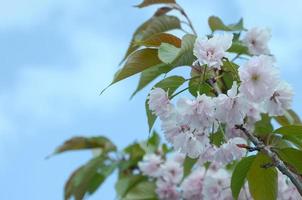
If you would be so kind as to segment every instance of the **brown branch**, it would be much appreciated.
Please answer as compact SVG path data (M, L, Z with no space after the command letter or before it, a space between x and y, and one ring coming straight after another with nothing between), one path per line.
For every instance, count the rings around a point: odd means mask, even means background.
M176 10L177 10L184 16L187 21L187 23L186 23L191 29L194 35L197 35L197 33L192 23L192 22L185 11L184 10L179 4L175 4L174 7Z
M244 125L238 125L234 126L238 129L240 129L251 141L257 148L261 149L261 153L262 152L272 159L274 166L276 166L279 170L279 171L285 175L290 179L297 189L301 196L302 196L302 181L301 181L299 176L291 171L278 156L277 154L268 147L261 141L247 130L247 129L242 126Z

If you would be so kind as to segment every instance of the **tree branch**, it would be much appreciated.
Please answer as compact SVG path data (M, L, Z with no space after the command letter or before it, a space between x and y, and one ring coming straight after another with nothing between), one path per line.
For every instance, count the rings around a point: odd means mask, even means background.
M290 179L297 189L301 196L302 196L302 181L301 181L299 176L291 171L278 156L277 154L268 147L261 141L247 130L247 129L242 126L244 125L236 125L235 127L243 132L251 141L257 148L261 149L261 151L272 159L274 166L276 166L279 170L279 171L285 175Z
M187 21L187 23L186 23L191 29L194 35L197 35L197 33L192 23L192 22L184 10L179 4L175 4L174 8L180 12L185 18Z

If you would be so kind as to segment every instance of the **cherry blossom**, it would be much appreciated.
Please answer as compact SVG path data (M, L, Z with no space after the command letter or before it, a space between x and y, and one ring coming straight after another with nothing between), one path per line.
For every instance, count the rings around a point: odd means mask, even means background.
M143 158L143 160L138 163L138 165L140 169L143 173L144 174L151 177L158 177L160 174L160 166L162 162L162 161L161 157L155 154L146 154Z
M230 139L227 143L225 143L218 148L215 154L215 161L223 165L227 164L235 160L238 160L244 156L246 151L243 149L238 147L237 144L246 144L246 140L245 140L242 138L238 137Z
M148 100L150 110L152 111L158 116L162 119L163 119L167 118L170 113L172 106L168 97L168 93L163 90L164 89L159 88L156 88L152 89L149 95L149 102Z
M204 65L205 64L209 67L213 67L218 68L222 65L222 61L221 60L225 55L226 50L230 48L232 44L233 35L231 34L226 34L222 35L215 35L211 38L209 39L206 37L202 38L198 38L195 43L193 51L194 54L197 58L200 65Z
M180 194L176 185L168 182L166 182L160 179L158 179L156 183L156 192L160 200L179 200L180 198Z
M183 196L184 200L199 200L203 199L202 193L204 177L205 173L205 169L203 168L200 168L196 169L183 181L181 185L181 189Z
M268 98L272 95L275 88L279 82L279 73L277 69L273 65L272 57L260 55L262 56L255 56L250 59L245 65L239 69L239 73L241 81L242 81L239 90L245 97L254 102L258 103Z
M243 41L247 46L249 50L249 52L253 55L270 54L270 52L268 46L268 41L270 40L271 36L271 31L267 28L266 28L255 27L248 30L243 40Z
M172 160L167 160L162 166L161 164L160 171L160 175L165 182L167 182L171 183L176 184L180 182L183 176L183 168L181 164Z
M284 82L280 82L280 83L276 89L273 94L266 103L267 103L267 112L268 112L270 116L277 116L285 114L285 111L291 108L292 99L293 95L293 91L291 87L288 83Z
M216 103L216 116L219 121L223 123L227 123L229 125L243 124L243 121L246 115L247 108L246 106L246 102L245 98L237 93L238 89L238 87L237 82L234 82L232 87L231 89L227 91L227 95L223 94L221 94L217 97L215 101Z

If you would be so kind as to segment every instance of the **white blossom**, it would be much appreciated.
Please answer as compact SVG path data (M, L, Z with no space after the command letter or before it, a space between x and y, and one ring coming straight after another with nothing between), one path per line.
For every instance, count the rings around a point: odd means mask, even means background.
M215 119L215 102L214 102L212 97L209 97L204 94L202 95L198 95L196 99L192 100L183 98L178 101L177 105L180 113L182 113L184 121L186 121L192 129L197 129L201 130L206 133L213 132L213 128L217 130L217 123Z
M168 93L163 90L164 89L158 88L153 88L150 93L148 97L149 99L148 103L149 105L149 109L161 119L164 119L168 117L171 112L171 111L173 108L173 107L168 97Z
M160 175L162 179L166 182L172 183L175 184L179 183L182 179L183 175L183 168L181 164L177 162L170 160L168 161L166 161L162 166L161 164L160 171Z
M210 145L208 136L203 133L201 133L197 131L193 132L188 131L183 133L182 133L175 137L175 139L173 145L175 150L181 150L179 151L188 155L188 156L192 158L196 158Z
M241 148L238 147L237 144L246 144L246 141L242 138L238 137L230 139L227 143L225 143L218 148L215 154L215 161L223 165L227 164L235 160L237 160L241 158L245 155L245 150Z
M160 200L179 200L180 198L180 194L178 190L176 185L168 182L166 182L160 179L158 179L156 183L156 192Z
M270 52L268 46L268 41L270 40L271 36L271 31L267 28L263 28L255 27L248 30L243 41L247 46L250 53L253 55L270 54Z
M280 83L276 89L273 94L266 103L267 103L267 112L268 112L270 116L277 116L282 115L286 112L285 111L291 108L292 99L293 95L293 91L291 87L288 83L284 82L280 82Z
M221 94L217 97L215 101L216 103L216 117L220 122L225 123L229 125L243 124L243 121L246 115L247 110L245 98L241 95L238 95L238 87L237 82L234 82L232 87L231 89L227 91L227 95L223 94Z
M214 162L215 160L215 156L217 149L217 148L211 145L209 146L201 153L199 157L198 162L199 165L203 165L208 162Z
M180 163L178 164L182 165L185 159L186 155L182 153L176 152L175 152L170 159L175 162Z
M209 200L232 200L232 194L229 185L229 178L223 178L207 175L205 178L204 183L204 187L202 191L202 193L204 197L204 199Z
M203 188L203 184L205 172L205 168L197 168L187 177L185 179L182 183L181 185L181 189L183 196L184 200L199 200L203 199L202 192Z
M222 64L222 59L225 55L226 50L227 50L231 47L232 43L233 35L231 34L226 34L222 35L215 35L211 38L209 39L206 37L202 38L198 38L195 43L193 51L194 54L197 58L199 63L202 65L206 64L208 67L212 67L219 68Z
M161 157L155 154L146 154L143 158L143 160L138 163L139 168L145 176L146 175L152 177L158 177L160 174L160 167L163 161L162 161Z
M175 137L179 135L179 134L187 131L190 130L189 124L186 122L184 122L183 114L182 116L176 109L171 115L170 113L170 117L162 121L161 127L164 132L165 138L166 138L168 142L173 143L175 139Z
M245 66L240 68L239 71L240 78L242 82L241 83L239 90L246 98L253 102L258 103L268 98L272 95L275 88L279 82L279 74L277 70L273 65L272 57L261 55L263 56L255 56L250 59L245 65Z

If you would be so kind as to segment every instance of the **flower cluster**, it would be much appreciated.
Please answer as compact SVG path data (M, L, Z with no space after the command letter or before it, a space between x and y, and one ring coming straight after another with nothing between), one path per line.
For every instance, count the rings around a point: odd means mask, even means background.
M244 41L248 46L250 53L254 55L243 65L238 70L238 75L240 80L234 81L232 87L224 93L221 93L217 84L213 83L212 86L216 91L217 96L208 96L205 94L199 94L193 99L182 97L175 104L170 100L167 92L160 88L154 88L151 92L148 98L149 106L150 110L161 119L163 131L167 140L173 145L174 149L179 151L187 155L192 158L199 158L201 163L209 162L224 165L232 161L237 160L244 156L245 152L236 145L241 144L247 143L240 131L233 127L237 125L242 125L249 130L253 130L255 123L260 120L262 113L272 116L284 115L289 108L290 110L293 93L291 87L286 83L280 79L279 71L274 65L274 59L268 55L263 55L269 53L267 43L270 37L269 31L265 29L254 28L247 32ZM216 72L220 70L227 50L231 47L232 43L233 35L214 35L211 39L205 38L196 40L193 53L197 58L197 62L204 73L208 70L214 69L211 78L214 78ZM219 147L214 146L210 141L211 134L215 133L218 131L225 132L225 143Z
M139 170L145 175L156 182L156 192L160 200L232 200L233 198L230 186L231 175L230 172L212 163L208 168L198 165L193 166L191 173L187 176L184 175L183 166L185 155L180 153L174 153L171 157L164 159L161 155L153 154L146 154L141 162L139 162ZM278 200L292 200L301 198L295 186L282 174L278 172ZM240 200L252 200L251 194L249 192L247 183L243 186L238 198Z
M184 177L183 168L184 154L176 153L172 157L165 160L159 155L151 154L147 154L139 164L140 171L145 175L156 181L156 192L160 200L200 200L204 199L211 200L225 200L232 199L232 194L230 188L230 174L226 170L217 168L217 166L212 165L208 168L198 166L192 169L192 172L186 177ZM247 190L243 190L240 194L239 199L245 199L246 196L251 197ZM155 171L153 166L157 166Z

